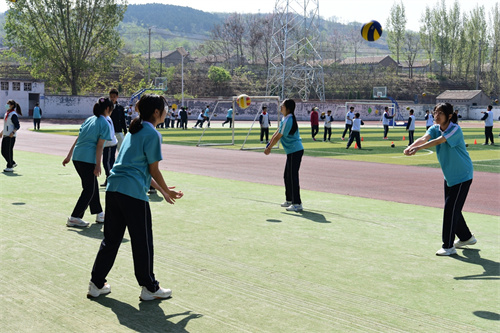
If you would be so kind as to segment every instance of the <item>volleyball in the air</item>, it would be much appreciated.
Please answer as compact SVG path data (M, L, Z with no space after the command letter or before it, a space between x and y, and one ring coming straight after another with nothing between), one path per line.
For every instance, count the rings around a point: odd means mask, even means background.
M380 23L374 20L372 20L372 21L363 25L361 29L361 36L366 40L371 42L375 41L381 37L382 35L382 27Z
M495 103L497 103L498 105L499 101L498 99L497 99L495 99Z
M245 94L242 94L238 96L236 101L238 106L242 109L245 109L250 106L251 102L251 100L249 96Z
M425 97L426 95L425 91L423 94L422 92L422 96Z

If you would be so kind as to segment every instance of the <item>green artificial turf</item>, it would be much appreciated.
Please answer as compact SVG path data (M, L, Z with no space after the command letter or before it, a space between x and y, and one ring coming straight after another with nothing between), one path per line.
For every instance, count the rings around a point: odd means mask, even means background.
M168 183L185 192L185 196L172 206L155 194L151 198L155 252L155 273L162 286L173 289L173 297L167 301L139 302L140 289L134 277L129 237L127 232L108 282L112 285L112 293L94 300L85 297L91 269L102 237L102 225L93 224L84 229L66 227L65 223L81 191L79 179L72 165L61 167L62 157L15 151L18 165L14 174L1 174L0 273L0 326L3 332L402 332L498 332L500 313L500 246L499 216L463 213L478 241L477 245L449 257L437 257L434 253L440 247L441 209L302 190L305 211L301 213L287 212L278 205L285 199L283 187L168 172L163 173ZM87 213L84 218L92 222L94 217ZM104 190L100 198L104 204Z
M383 128L364 126L361 131L362 143L362 150L354 149L354 143L346 150L347 136L344 141L339 140L344 129L339 127L333 128L331 142L322 142L323 136L322 127L314 142L310 136L310 127L302 126L300 130L306 156L313 156L358 161L404 165L410 165L432 167L439 167L434 148L419 152L414 156L403 156L403 150L408 144L408 133L404 127L391 128L388 136L390 140L383 140ZM177 129L158 129L162 134L164 143L169 144L194 146L199 145L232 144L232 130L227 128L193 129L183 130ZM464 127L463 130L469 153L473 162L475 171L480 171L500 173L500 142L495 146L483 146L484 138L484 128L470 128ZM244 149L263 149L265 145L260 143L260 131L257 125L249 134L249 125L245 123L246 127L235 127L234 145L228 145L214 146L223 149L240 149L248 134ZM79 127L75 125L56 126L42 129L41 132L69 135L77 135ZM423 128L418 128L415 133L415 140L425 133ZM272 152L285 154L282 148ZM393 142L395 147L390 147ZM202 132L204 136L200 139Z

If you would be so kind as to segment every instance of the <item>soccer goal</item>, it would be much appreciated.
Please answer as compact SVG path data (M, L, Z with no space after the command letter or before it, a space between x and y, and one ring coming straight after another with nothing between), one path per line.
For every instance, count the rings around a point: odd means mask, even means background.
M235 145L235 117L237 114L246 115L248 120L248 115L254 116L253 121L241 148L239 149L262 149L266 147L257 147L245 148L246 143L254 124L261 112L263 104L264 105L268 106L268 112L274 110L273 114L274 116L271 120L278 121L279 113L278 107L279 105L279 97L271 96L250 96L251 103L249 107L245 109L241 109L236 102L238 96L235 96L230 99L222 99L218 100L215 106L210 110L209 114L208 121L212 122L216 116L221 120L225 120L225 116L229 108L233 109L232 118L232 122L231 139L221 136L219 132L216 136L212 134L212 128L204 127L197 144L198 147L207 146L224 146ZM270 107L270 105L276 105L276 107ZM222 117L217 116L222 115Z

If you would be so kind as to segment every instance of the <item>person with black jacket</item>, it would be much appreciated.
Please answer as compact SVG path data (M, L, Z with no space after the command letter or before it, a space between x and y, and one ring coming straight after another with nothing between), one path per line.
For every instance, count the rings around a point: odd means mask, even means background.
M115 131L115 135L118 142L117 145L117 151L119 152L122 143L125 135L127 134L127 126L125 116L124 107L117 103L117 101L119 94L117 89L114 88L109 91L109 98L114 106L113 112L111 113L110 117L113 123L113 126Z

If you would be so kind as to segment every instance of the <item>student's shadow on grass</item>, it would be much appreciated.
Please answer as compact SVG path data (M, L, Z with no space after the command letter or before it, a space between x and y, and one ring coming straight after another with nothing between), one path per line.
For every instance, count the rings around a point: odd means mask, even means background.
M2 174L8 177L17 177L22 176L24 175L12 172L2 172Z
M482 274L471 275L453 278L456 280L500 280L500 263L487 259L481 258L479 249L463 249L463 257L458 255L452 256L452 258L468 263L479 265L483 267L484 271Z
M116 315L121 325L125 326L137 332L179 332L177 333L190 332L185 328L190 320L202 317L204 315L193 313L190 311L166 315L160 305L162 301L157 301L139 302L139 310L129 304L111 298L102 296L92 300L102 305L111 309ZM183 318L176 323L168 320L175 317Z
M84 228L73 228L75 227L68 228L69 231L78 233L80 235L96 239L102 240L104 236L103 235L103 228L104 224L102 223L94 223L89 226L90 227ZM123 237L122 243L125 243L129 241L128 239L124 238Z
M318 223L330 223L323 214L311 211L304 210L300 212L286 212L282 213L288 215L302 218Z
M164 200L163 196L159 195L156 193L151 193L153 194L149 194L149 198L151 202L160 202Z

